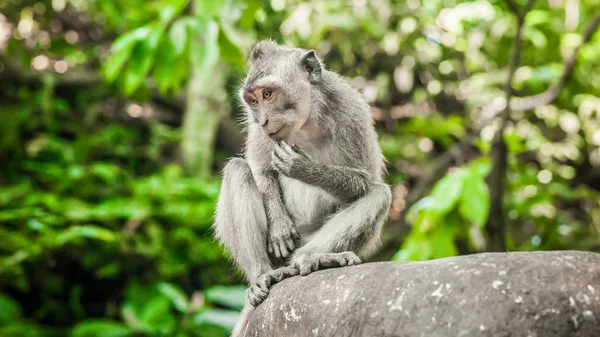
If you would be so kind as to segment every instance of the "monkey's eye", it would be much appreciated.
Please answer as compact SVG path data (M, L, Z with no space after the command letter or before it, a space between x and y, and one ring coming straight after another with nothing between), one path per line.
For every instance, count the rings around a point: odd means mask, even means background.
M263 99L268 100L272 98L273 94L271 90L264 90L262 93Z
M258 100L255 98L251 98L250 97L249 102L252 106L256 106L258 104Z

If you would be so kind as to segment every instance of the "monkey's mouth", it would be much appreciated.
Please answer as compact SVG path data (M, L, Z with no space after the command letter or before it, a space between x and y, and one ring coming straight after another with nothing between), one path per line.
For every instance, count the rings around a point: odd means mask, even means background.
M270 133L269 132L269 137L272 139L276 141L280 141L282 140L286 137L291 126L291 124L284 124L280 129L274 132Z

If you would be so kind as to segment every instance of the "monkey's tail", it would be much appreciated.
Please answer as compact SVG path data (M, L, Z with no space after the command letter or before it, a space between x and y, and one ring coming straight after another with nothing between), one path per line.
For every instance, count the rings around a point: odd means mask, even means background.
M233 329L232 333L230 337L244 337L246 328L250 317L256 308L247 302L244 305L243 309L242 309L240 318L237 322Z

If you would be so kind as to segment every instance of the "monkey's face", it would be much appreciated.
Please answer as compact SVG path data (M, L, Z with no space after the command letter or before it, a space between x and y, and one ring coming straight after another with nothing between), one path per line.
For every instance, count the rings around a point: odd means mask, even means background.
M251 54L251 67L240 94L252 118L250 120L258 124L266 135L275 141L288 140L291 134L299 130L304 126L310 115L312 91L311 84L321 81L321 66L313 51L281 47L270 41L262 41L253 46Z
M242 96L244 101L250 109L256 122L261 128L265 135L276 141L280 141L286 139L295 131L299 130L305 123L308 118L310 107L310 87L307 81L303 86L302 79L297 79L293 80L294 90L290 90L291 82L287 84L288 88L287 90L281 85L272 80L266 79L262 81L257 81L257 84L244 90Z

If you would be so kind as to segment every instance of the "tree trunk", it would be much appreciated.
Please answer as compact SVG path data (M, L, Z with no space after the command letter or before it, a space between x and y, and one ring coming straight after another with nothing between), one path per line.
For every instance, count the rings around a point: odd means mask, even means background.
M212 168L216 134L221 117L229 113L229 108L225 89L226 73L227 67L221 60L216 65L208 67L202 64L190 63L190 75L188 84L183 122L183 131L181 149L181 159L189 174L206 177L210 175ZM202 10L200 5L194 5L192 11L196 14ZM202 41L195 41L191 43L202 43Z

